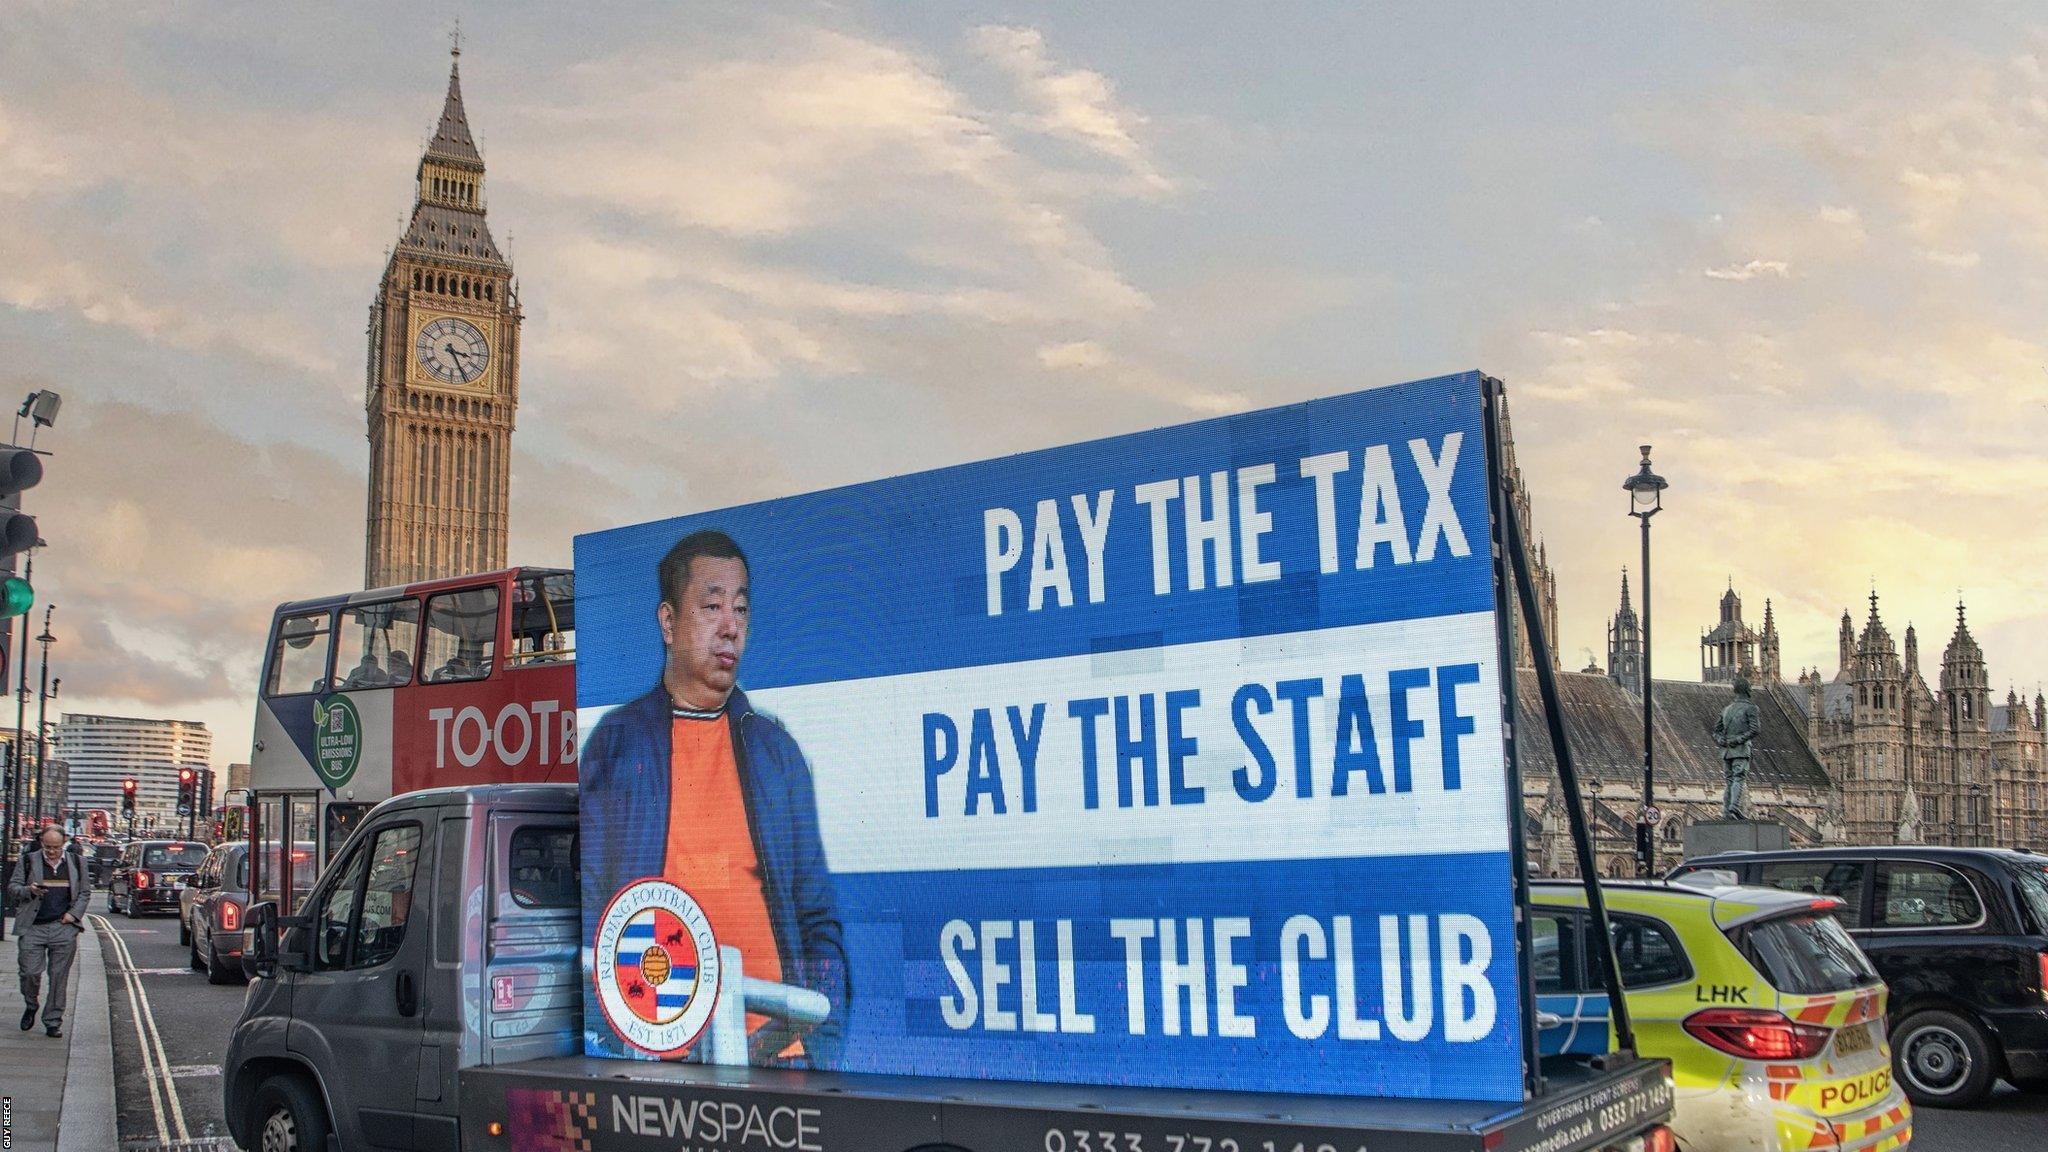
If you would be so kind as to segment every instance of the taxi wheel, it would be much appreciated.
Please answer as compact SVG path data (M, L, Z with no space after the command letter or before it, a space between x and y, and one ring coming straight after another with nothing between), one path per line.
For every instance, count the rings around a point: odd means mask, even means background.
M1998 1075L1997 1056L1983 1030L1965 1017L1948 1011L1930 1010L1913 1014L1901 1023L1891 1038L1895 1070L1909 1098L1915 1105L1940 1108L1969 1108L1982 1101L1989 1093Z
M223 962L213 944L209 940L202 965L207 977L208 983L212 985L224 985L236 982L240 975L239 968L231 968Z
M181 912L180 916L179 937L179 943L183 945L190 945L193 939L189 922Z

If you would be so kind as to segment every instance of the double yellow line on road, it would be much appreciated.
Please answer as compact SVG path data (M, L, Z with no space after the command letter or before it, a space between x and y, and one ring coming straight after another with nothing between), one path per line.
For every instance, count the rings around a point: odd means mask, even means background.
M159 1143L191 1139L150 1002L126 942L104 916L91 913L88 918L98 932L125 984L140 1050Z

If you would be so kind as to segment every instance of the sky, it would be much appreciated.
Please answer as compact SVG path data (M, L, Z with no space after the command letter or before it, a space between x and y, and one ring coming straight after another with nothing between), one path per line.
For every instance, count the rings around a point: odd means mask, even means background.
M60 709L205 720L220 764L247 758L264 633L274 604L360 585L365 491L364 328L373 289L412 202L414 166L439 114L458 17L466 104L486 160L490 224L516 266L526 312L511 510L513 562L566 564L573 533L1472 368L1506 380L1535 522L1557 572L1564 664L1597 654L1638 539L1621 487L1645 442L1671 486L1655 526L1656 665L1662 677L1696 676L1699 639L1731 581L1755 623L1772 599L1787 667L1835 670L1835 631L1846 608L1862 626L1873 586L1892 635L1915 623L1930 682L1963 598L1998 694L2048 682L2048 542L2038 510L2048 493L2048 27L1984 5L726 4L359 4L299 12L267 4L14 2L0 8L0 404L39 388L64 394L44 482L26 501L43 526L35 583L53 618Z

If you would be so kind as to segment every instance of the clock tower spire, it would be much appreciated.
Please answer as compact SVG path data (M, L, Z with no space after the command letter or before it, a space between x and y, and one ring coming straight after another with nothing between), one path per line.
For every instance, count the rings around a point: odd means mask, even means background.
M416 169L415 203L408 224L391 254L369 310L366 406L370 449L366 546L366 587L384 586L505 567L510 453L518 395L520 309L510 264L495 244L486 219L485 165L470 128L461 88L459 36L451 42L451 66L443 109Z

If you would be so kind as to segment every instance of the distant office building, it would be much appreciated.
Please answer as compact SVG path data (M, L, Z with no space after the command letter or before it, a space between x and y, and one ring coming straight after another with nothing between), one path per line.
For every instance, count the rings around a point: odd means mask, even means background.
M46 750L48 759L39 778L37 771L38 749L32 731L25 734L22 754L22 791L20 795L25 819L29 818L39 809L46 820L62 820L68 813L68 765L58 754L53 743ZM0 763L11 767L15 761L14 749L16 730L10 728L0 731ZM40 785L41 803L36 802L38 785Z
M41 781L42 802L41 811L45 820L61 821L72 811L69 796L69 764L52 749L44 766ZM35 781L33 763L31 767L31 781Z
M204 768L211 764L212 736L202 722L65 713L56 729L57 752L69 765L69 805L86 810L102 807L119 820L124 778L138 780L137 811L138 825L169 824L175 817L178 788L178 771L181 767Z

